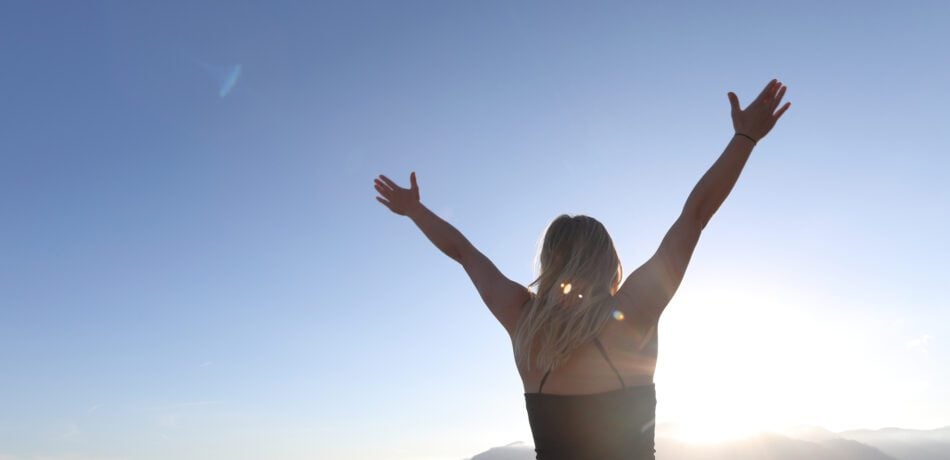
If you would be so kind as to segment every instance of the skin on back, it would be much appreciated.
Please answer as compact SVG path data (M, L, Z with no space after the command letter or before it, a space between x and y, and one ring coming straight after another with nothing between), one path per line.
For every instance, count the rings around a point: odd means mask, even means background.
M626 387L652 384L657 360L657 345L656 322L628 323L626 316L624 321L609 321L599 337L607 354L621 376ZM621 382L592 342L577 348L563 365L551 371L543 387L543 394L591 394L621 389ZM525 393L536 393L545 372L534 369L529 371L519 368Z

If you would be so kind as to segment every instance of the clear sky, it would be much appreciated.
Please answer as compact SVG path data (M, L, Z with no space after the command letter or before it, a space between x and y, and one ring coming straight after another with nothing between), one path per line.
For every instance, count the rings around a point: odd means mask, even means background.
M396 216L375 200L372 178L384 173L404 186L416 170L424 203L457 227L513 280L531 282L536 244L547 224L560 213L592 215L607 225L628 273L650 256L694 185L732 137L727 91L735 91L744 107L772 77L785 82L792 107L755 150L732 194L704 232L682 285L661 321L658 422L685 426L701 437L802 422L835 430L884 427L931 428L950 424L950 342L948 212L950 66L943 54L950 8L946 2L461 2L63 2L7 1L0 16L0 441L1 459L460 459L497 445L531 440L521 387L507 336L483 304L462 268L436 250L408 219Z

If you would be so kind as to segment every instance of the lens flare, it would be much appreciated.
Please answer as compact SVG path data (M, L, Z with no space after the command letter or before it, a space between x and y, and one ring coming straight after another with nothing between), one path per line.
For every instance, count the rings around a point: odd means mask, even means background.
M237 83L241 73L242 67L240 64L231 68L231 69L226 76L219 90L219 97L223 98L228 95Z
M218 89L218 94L220 98L226 97L234 88L237 84L242 72L242 65L240 64L226 66L214 65L210 64L198 59L194 59L194 62L200 67L216 82Z
M616 320L620 321L624 320L624 313L618 310L614 310L613 312L613 316Z
M561 283L561 285L560 285L563 290L564 295L565 294L567 294L571 291L572 287L570 283Z

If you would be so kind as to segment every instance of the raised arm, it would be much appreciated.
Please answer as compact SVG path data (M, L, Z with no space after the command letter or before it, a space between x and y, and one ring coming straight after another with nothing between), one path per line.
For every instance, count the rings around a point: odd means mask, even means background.
M647 315L657 318L669 302L680 284L702 231L730 193L756 143L767 134L792 103L787 103L776 112L786 89L778 80L772 80L745 110L740 109L738 98L733 92L728 93L735 133L722 154L696 185L690 194L679 216L667 232L653 256L628 276L618 292L618 308L628 315Z
M479 292L480 296L495 317L511 335L519 317L521 308L530 298L531 293L527 288L505 277L491 261L468 241L461 232L420 203L419 189L414 172L410 174L411 189L402 188L382 174L375 181L375 189L385 198L375 198L396 214L409 217L434 245L449 257L461 264Z

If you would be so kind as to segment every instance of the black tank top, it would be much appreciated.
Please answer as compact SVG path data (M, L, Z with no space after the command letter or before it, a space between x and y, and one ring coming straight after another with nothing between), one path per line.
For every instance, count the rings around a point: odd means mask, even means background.
M574 395L541 394L550 369L543 376L537 393L525 393L526 407L534 441L537 460L655 460L654 438L656 397L654 384L626 387L620 374L609 358L599 339L595 337L595 344L620 381L623 388L602 393Z

